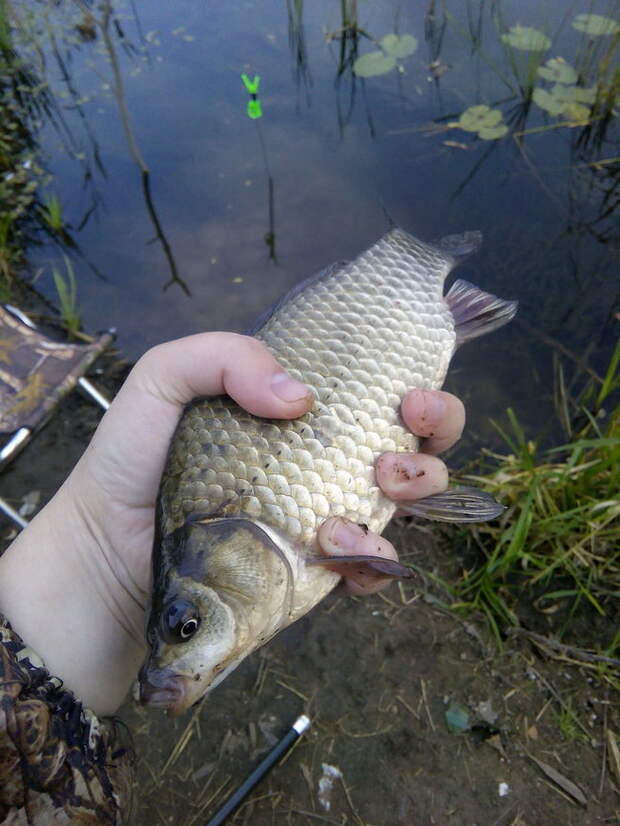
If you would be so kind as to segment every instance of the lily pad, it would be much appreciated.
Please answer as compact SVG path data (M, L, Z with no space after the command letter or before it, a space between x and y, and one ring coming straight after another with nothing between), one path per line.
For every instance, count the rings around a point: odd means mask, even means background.
M541 108L550 114L556 116L561 114L566 103L558 99L543 88L538 87L534 89L532 96L533 101Z
M586 88L580 87L574 87L574 96L576 101L580 103L591 105L595 103L597 92L597 88L595 87Z
M565 105L564 109L564 113L570 122L575 125L586 125L590 120L590 109L582 104L578 103L570 103Z
M556 84L550 89L550 94L559 101L566 103L594 104L596 96L596 87L585 88L574 86L568 86L561 84Z
M578 76L574 68L560 57L548 60L546 65L537 69L537 74L547 80L562 84L572 84L576 83Z
M405 34L400 36L395 34L388 34L381 39L381 46L385 53L396 58L404 58L409 56L417 50L418 46L418 40L413 36L409 34Z
M496 140L506 135L508 131L508 125L501 123L493 127L483 127L478 132L479 138L486 140Z
M502 40L514 48L525 51L546 51L551 45L551 40L542 32L532 27L522 26L517 24L511 27L508 32L501 35Z
M499 124L502 118L501 110L493 109L486 105L474 105L463 112L460 117L458 122L458 126L465 131L478 132L483 128L492 128Z
M579 14L573 19L572 26L576 29L592 36L614 35L620 32L620 24L612 18L597 14Z
M392 55L387 55L380 51L373 51L361 56L354 62L353 69L354 73L360 77L369 77L378 76L387 73L396 66L396 58Z

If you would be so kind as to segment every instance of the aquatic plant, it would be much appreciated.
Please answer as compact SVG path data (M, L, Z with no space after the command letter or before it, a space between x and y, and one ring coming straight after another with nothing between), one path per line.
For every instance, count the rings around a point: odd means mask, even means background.
M458 121L449 123L448 126L452 128L459 128L471 132L477 133L479 137L485 140L494 140L503 137L508 131L508 126L502 122L503 115L500 109L492 109L487 105L481 104L470 107L462 113Z
M620 24L611 18L601 15L584 13L576 16L572 22L572 26L577 30L581 31L591 36L596 36L615 35L620 33Z
M51 195L47 194L40 208L40 213L42 218L52 231L59 233L63 230L64 223L62 213L62 208L59 198L54 194Z
M506 454L487 453L477 472L465 476L470 482L474 480L505 503L509 508L498 524L481 525L464 529L462 537L466 547L479 555L480 563L465 571L457 587L457 608L474 607L483 611L498 635L505 626L519 626L519 597L526 591L540 612L563 610L568 619L584 605L602 617L611 610L620 593L620 405L615 399L620 389L620 347L618 343L604 377L590 380L576 401L568 399L564 393L558 393L557 404L570 437L566 443L544 450L526 435L514 412L508 409L508 427L497 427L510 451ZM610 640L610 646L617 645L620 640Z
M77 288L75 274L70 260L65 256L63 256L66 270L66 277L55 267L51 268L54 282L59 300L61 317L69 335L75 337L79 331L81 326L81 319L80 312L77 305Z
M501 35L501 40L513 48L524 51L535 51L533 52L545 51L550 48L551 44L550 38L542 32L532 27L518 25L514 25L506 32Z
M379 43L381 50L370 52L357 58L353 65L353 71L357 76L365 78L385 74L395 68L398 60L405 58L413 54L418 49L418 41L413 35L407 34L400 35L388 34L383 37Z
M575 84L578 79L577 71L561 57L549 59L545 65L538 67L537 74L546 80L562 84Z

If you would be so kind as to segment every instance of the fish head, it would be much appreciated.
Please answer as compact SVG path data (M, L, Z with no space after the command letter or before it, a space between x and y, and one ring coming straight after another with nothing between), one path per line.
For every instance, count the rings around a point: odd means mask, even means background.
M156 563L152 605L147 628L148 655L139 675L141 703L164 708L172 715L181 713L202 698L204 694L224 679L246 656L265 642L289 622L293 579L291 565L286 554L264 529L248 519L237 518L195 519L163 539L155 555Z

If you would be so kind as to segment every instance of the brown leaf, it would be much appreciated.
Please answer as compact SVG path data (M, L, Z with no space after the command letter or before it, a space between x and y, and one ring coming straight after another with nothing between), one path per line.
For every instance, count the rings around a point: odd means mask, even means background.
M531 760L542 770L545 775L555 783L572 798L583 806L587 806L587 800L584 793L579 786L548 764L539 760L532 755L528 754Z
M620 751L617 740L617 735L612 730L608 729L607 732L607 747L608 745L607 756L610 770L617 784L620 786Z

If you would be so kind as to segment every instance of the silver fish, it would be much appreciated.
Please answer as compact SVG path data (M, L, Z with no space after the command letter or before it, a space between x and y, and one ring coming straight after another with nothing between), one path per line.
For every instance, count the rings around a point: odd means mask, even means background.
M147 635L150 651L140 674L141 701L180 713L220 682L243 658L316 605L336 584L340 577L325 567L317 547L317 529L326 518L339 515L380 533L394 513L395 506L377 487L374 468L377 457L385 451L417 451L419 440L404 427L399 414L400 401L410 388L440 389L457 345L500 326L514 317L517 302L503 301L463 281L456 281L444 298L442 285L459 258L472 252L481 241L479 233L450 236L434 245L422 242L400 229L393 229L352 262L335 265L297 287L253 331L291 375L312 387L314 402L311 411L296 421L263 420L249 415L227 397L197 400L186 408L173 439L160 490L154 553L154 586ZM410 505L410 513L455 521L492 519L503 508L484 493L468 488L456 488ZM395 575L406 572L403 566L371 558L364 561L369 569Z

